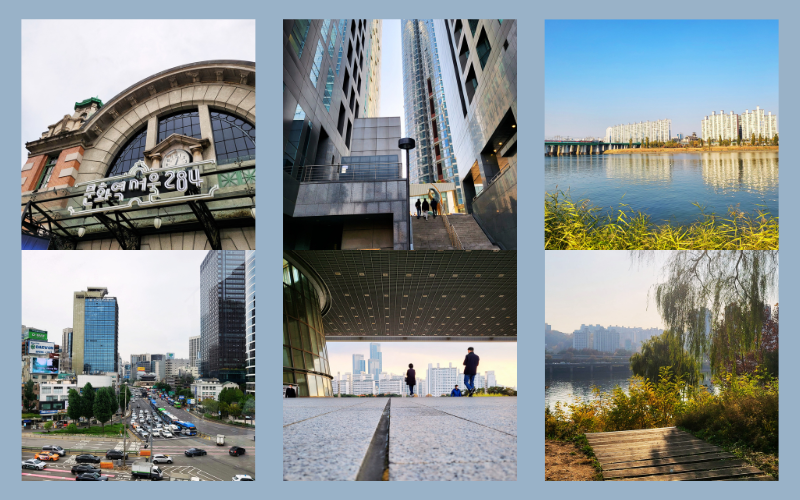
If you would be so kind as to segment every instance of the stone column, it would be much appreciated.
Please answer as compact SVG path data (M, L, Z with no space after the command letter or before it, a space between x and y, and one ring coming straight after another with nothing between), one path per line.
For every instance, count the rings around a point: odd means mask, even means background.
M191 146L190 150L192 154L193 158L193 162L198 162L203 161L203 147L199 145Z
M151 169L159 169L161 165L162 156L160 153L156 153L151 155ZM148 136L149 138L149 134L148 132Z
M147 134L146 138L145 151L151 150L153 148L157 145L158 137L158 118L155 116L149 118L147 124ZM150 168L159 168L157 167L153 167L152 162L151 163ZM147 164L147 160L145 157L145 161Z
M216 157L214 142L213 131L211 123L210 113L208 105L202 104L198 106L199 117L201 132L201 139L208 139L210 142L209 146L202 152L202 159L207 160L211 159L215 161Z

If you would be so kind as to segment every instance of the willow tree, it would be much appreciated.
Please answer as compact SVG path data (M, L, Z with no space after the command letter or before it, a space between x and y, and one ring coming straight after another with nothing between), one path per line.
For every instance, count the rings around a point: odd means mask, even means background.
M656 384L659 380L659 376L663 367L670 367L672 374L690 385L695 386L702 380L701 363L697 361L691 356L687 356L678 336L673 334L670 330L666 330L662 334L643 341L641 347L641 352L633 354L630 359L630 366L633 374L647 379Z
M735 250L725 251L685 250L668 252L662 260L663 252L632 251L631 257L635 263L661 265L661 280L653 285L648 300L653 300L665 326L683 348L680 355L684 352L698 362L708 357L713 375L724 372L745 353L760 351L761 337L768 311L765 306L773 296L777 296L778 280L778 251L753 251ZM719 349L721 345L735 347Z

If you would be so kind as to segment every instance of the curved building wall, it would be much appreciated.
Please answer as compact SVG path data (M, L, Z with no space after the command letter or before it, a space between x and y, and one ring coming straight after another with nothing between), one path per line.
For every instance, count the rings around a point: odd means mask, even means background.
M330 371L320 308L320 298L315 286L308 277L290 262L283 259L283 384L296 386L299 397L318 396L333 396Z

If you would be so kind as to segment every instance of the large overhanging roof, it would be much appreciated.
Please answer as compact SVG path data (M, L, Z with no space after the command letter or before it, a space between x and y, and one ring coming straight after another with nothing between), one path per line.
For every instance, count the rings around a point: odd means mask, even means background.
M516 251L290 251L291 255L301 260L319 276L330 295L330 308L323 317L324 332L327 341L455 341L460 340L517 341L517 280Z

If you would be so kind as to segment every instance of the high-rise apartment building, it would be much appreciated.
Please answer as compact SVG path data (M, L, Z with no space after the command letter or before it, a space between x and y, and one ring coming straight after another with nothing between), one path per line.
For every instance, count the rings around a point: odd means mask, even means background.
M517 170L517 20L507 19L447 19L433 21L439 53L442 79L448 106L447 113L466 213L472 214L491 241L504 250L516 250L517 218L516 174Z
M353 374L358 374L362 372L367 372L366 364L364 359L364 355L360 354L353 354Z
M464 199L449 124L448 100L445 91L440 60L440 51L433 20L405 19L401 21L401 33L403 72L403 85L406 137L415 138L416 148L410 152L409 161L410 182L414 184L437 183L455 183L455 192L442 192L443 202L447 208L447 213L464 212ZM448 43L443 37L441 43Z
M664 120L649 121L617 125L610 127L610 142L619 143L626 143L631 142L635 143L652 142L667 142L671 140L671 119L662 119ZM609 132L607 128L607 136Z
M200 336L189 336L189 355L190 367L199 367L200 340Z
M225 251L209 251L201 266L200 272L201 310L201 337L200 341L201 363L200 371L203 377L216 378L222 382L235 382L241 387L245 387L246 372L245 367L246 354L245 345L245 251Z
M381 343L370 343L370 355L368 365L368 371L374 378L377 382L380 378L380 374L382 373L382 360Z
M495 371L486 371L486 384L487 388L490 387L496 387L497 385L497 381L495 375Z
M59 362L59 371L63 373L71 373L72 367L71 361L72 357L73 328L64 328L62 333L61 352Z
M256 301L255 297L256 287L256 251L248 251L246 258L246 366L246 393L255 395L256 371L256 351L255 347L256 319Z
M592 344L592 334L590 330L586 328L582 328L581 330L577 330L573 332L573 349L580 350L589 348Z
M456 384L463 389L463 377L460 377L460 371L450 363L448 367L440 367L437 362L436 367L429 363L427 369L426 378L428 382L428 394L438 397L444 394L449 395Z
M114 372L118 372L118 349L119 309L116 297L108 297L108 290L104 287L88 287L86 291L74 292L73 308L72 361L73 372L78 375Z

